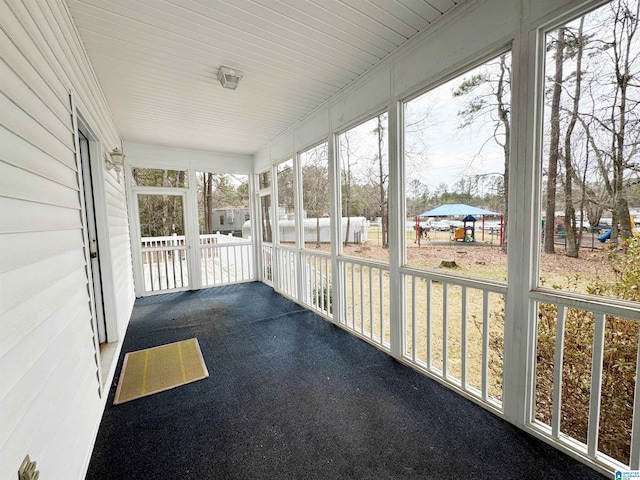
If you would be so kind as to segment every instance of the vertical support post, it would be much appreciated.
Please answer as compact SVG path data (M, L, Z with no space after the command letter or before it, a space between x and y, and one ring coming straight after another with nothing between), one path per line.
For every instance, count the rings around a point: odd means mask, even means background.
M344 280L344 275L341 275L338 266L338 259L342 251L342 214L340 162L339 147L336 136L333 132L332 127L330 109L329 112L329 128L330 134L328 138L328 162L329 184L330 212L331 231L330 235L331 247L331 257L330 261L332 266L331 275L331 285L330 290L332 297L332 319L334 323L338 324L342 322L344 313L343 307L344 297L343 293L346 287Z
M540 131L544 81L544 72L539 69L545 57L544 42L540 42L540 33L536 30L530 30L528 22L530 2L523 2L520 27L512 47L512 95L511 116L512 128L509 173L509 212L518 212L518 218L507 222L507 243L518 248L508 248L507 257L508 281L509 285L505 300L503 394L503 411L506 420L518 426L524 427L532 420L533 406L535 399L536 303L530 299L530 290L538 285L538 235L541 174L541 144Z
M405 287L400 270L403 262L404 240L404 195L402 155L403 148L401 103L394 97L393 67L392 63L390 93L391 98L388 113L388 138L389 176L388 197L389 201L388 212L389 227L388 231L389 239L390 311L390 352L393 357L401 358L405 338Z
M198 216L197 181L196 171L190 167L187 171L189 189L186 190L185 221L188 269L189 288L193 290L201 289L203 285L201 269L201 261L200 236Z

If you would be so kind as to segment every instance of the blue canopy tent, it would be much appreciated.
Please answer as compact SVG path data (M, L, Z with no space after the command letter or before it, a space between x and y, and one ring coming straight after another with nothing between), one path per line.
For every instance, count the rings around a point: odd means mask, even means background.
M502 215L499 213L464 204L446 204L422 213L418 216L421 217L455 216L479 215L480 216L498 216Z
M485 216L500 216L500 244L502 244L502 221L503 219L502 214L477 207L464 204L446 204L424 212L418 215L417 221L419 224L419 217L432 217L467 216L482 216L482 240L484 240L484 220Z

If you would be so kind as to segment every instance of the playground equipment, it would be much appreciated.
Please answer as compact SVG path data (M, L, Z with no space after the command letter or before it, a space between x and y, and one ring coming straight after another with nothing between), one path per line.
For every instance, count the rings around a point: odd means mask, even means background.
M633 215L630 218L630 224L632 232L632 235L637 238L640 238L640 228L636 226ZM605 241L610 239L612 231L612 229L610 229L598 237L596 238L602 243L606 242Z
M597 237L598 241L602 243L603 243L610 238L612 229L608 229L605 233Z
M459 227L454 230L453 235L451 239L451 241L464 241L465 239L465 230L463 227Z

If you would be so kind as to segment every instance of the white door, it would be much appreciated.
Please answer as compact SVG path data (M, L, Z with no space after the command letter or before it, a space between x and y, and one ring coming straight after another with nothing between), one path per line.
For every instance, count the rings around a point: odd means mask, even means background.
M162 193L155 189L142 192L136 192L135 202L138 220L141 270L144 287L144 294L187 289L190 285L189 268L189 249L185 233L185 213L186 199L184 194L165 189Z
M106 330L104 308L103 294L101 278L100 257L96 223L95 206L92 182L91 160L89 140L82 131L78 131L78 136L82 169L83 185L83 192L85 199L85 205L87 232L91 260L90 267L90 277L92 281L91 287L93 290L95 305L95 318L100 344L108 342Z

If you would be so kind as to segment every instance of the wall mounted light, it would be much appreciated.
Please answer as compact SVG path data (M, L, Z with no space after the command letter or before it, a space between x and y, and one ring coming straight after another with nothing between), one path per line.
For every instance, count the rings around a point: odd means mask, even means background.
M239 82L242 77L242 73L228 67L221 66L218 71L217 77L223 87L229 89L235 90L237 87Z
M125 156L122 151L121 151L116 147L111 151L107 157L105 154L105 163L107 170L115 170L119 174L123 169Z

